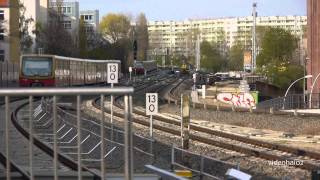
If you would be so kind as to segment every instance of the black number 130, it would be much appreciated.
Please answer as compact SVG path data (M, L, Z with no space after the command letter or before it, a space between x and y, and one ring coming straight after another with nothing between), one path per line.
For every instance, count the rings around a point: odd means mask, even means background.
M112 65L108 67L110 67L110 72L116 72L117 68L116 69L116 65Z
M154 95L149 95L148 97L149 101L148 99L149 103L155 103L156 101L156 96Z

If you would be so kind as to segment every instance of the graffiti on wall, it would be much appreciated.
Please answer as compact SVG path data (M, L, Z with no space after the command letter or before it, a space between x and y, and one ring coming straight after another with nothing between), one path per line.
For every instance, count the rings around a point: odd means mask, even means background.
M257 99L255 94L251 93L219 93L217 96L217 100L223 103L224 103L235 106L236 107L247 108L251 108L249 107L255 108L256 106Z

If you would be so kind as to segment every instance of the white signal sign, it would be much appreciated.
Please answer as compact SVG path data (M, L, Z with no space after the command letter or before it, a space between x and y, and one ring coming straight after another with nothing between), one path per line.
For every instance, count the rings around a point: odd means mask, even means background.
M107 80L108 83L118 83L118 64L116 63L109 63L107 67L107 71L108 75Z
M147 93L146 96L146 115L156 115L158 112L158 94L156 93Z
M131 74L132 70L132 67L129 67L129 71Z

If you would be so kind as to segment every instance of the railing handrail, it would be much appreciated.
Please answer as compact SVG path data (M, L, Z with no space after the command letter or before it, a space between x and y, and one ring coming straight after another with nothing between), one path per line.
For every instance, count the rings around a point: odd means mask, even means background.
M305 107L310 103L309 101L309 97L311 96L320 95L319 93L315 93L311 94L310 93L306 94L290 94L285 97L281 97L275 98L261 102L257 104L257 109L266 109L273 108L274 110L279 109L291 109Z
M114 95L121 95L125 94L129 95L133 94L135 88L131 87L116 87L112 88L108 87L72 87L70 88L10 88L0 89L0 96L52 96L56 95L57 96L62 95L60 96L67 95L99 95L103 94Z

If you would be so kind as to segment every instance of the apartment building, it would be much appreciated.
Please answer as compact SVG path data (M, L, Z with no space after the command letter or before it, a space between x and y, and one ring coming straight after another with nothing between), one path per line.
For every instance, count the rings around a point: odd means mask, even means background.
M17 63L19 62L20 54L20 48L19 27L19 15L18 0L0 0L0 19L1 23L0 30L0 62L4 61L8 61Z
M65 29L69 31L70 33L75 34L79 26L79 2L75 1L62 1L64 2L58 1L50 1L50 3L49 7L52 8L57 11L62 13L64 15L63 18L63 22L62 22Z
M48 14L49 0L32 0L34 1L26 0L20 0L23 4L26 10L24 15L25 15L26 18L32 18L33 20L29 26L29 34L33 40L33 43L29 53L38 51L34 48L36 48L36 35L33 33L36 28L36 24L40 24L39 25L44 27L47 25L48 19Z
M97 31L99 27L99 11L97 10L89 10L85 11L80 11L80 19L83 19L85 23L86 29L86 33L93 33Z
M170 52L178 54L194 54L195 41L198 33L201 41L217 42L221 47L226 49L234 45L236 41L242 43L249 50L251 49L252 39L253 16L247 16L249 17L225 18L210 19L198 20L174 21L154 21L148 23L149 39L150 48L149 52L159 54L166 52L165 49L170 49ZM266 17L257 17L257 26L266 27L277 27L287 29L293 34L298 36L303 33L303 26L306 26L307 22L307 16L268 16Z

